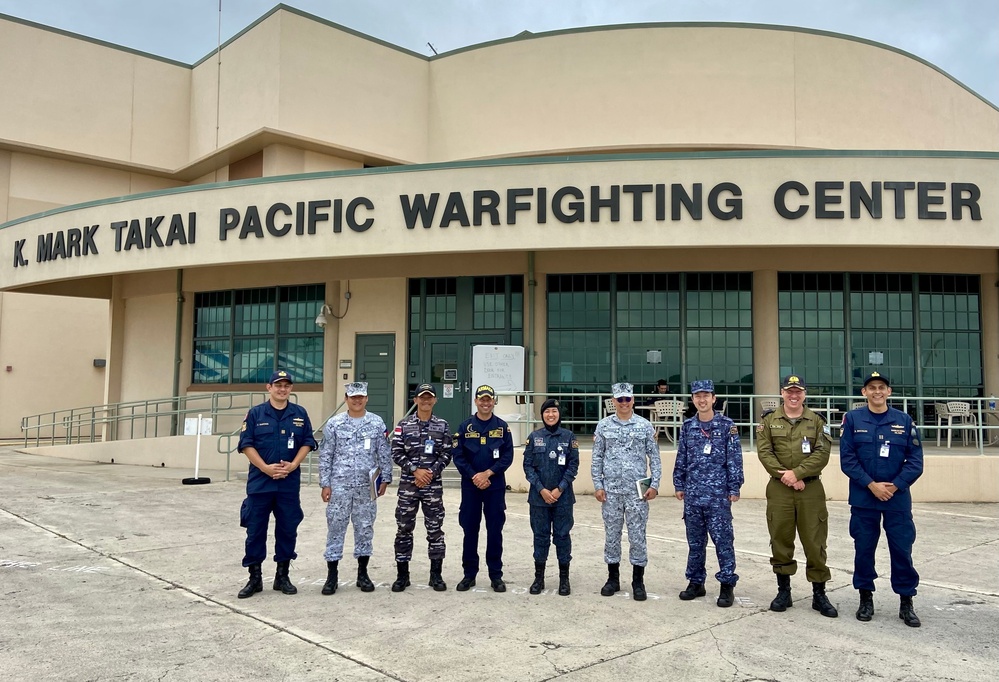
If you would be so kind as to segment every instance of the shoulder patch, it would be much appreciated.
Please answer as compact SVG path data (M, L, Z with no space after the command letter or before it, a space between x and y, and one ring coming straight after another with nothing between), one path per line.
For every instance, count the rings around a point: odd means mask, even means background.
M731 434L729 435L738 435L738 428L733 424L730 429L729 433Z
M758 433L763 431L764 429L764 425L761 423L759 423L756 428L756 430Z
M245 420L242 424L241 432L245 432L247 429L247 423Z

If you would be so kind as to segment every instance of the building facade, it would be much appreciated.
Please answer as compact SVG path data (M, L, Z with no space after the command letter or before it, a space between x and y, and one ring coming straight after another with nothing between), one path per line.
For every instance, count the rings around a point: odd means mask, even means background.
M427 58L280 5L196 65L181 64L0 16L1 63L0 86L19 102L0 116L0 286L4 291L105 300L109 315L104 400L110 402L259 387L276 365L293 371L300 400L318 419L338 406L343 381L366 379L373 386L371 406L390 422L405 412L412 386L426 380L450 386L439 410L453 420L468 413L471 346L511 343L527 347L527 388L564 394L602 392L613 381L628 380L647 390L661 377L679 392L692 378L714 378L720 394L776 393L780 374L792 371L807 377L814 394L854 395L872 367L893 377L898 395L985 397L999 390L999 109L930 64L887 46L829 33L757 25L679 24L617 26L531 34ZM597 401L569 401L578 420L599 416Z

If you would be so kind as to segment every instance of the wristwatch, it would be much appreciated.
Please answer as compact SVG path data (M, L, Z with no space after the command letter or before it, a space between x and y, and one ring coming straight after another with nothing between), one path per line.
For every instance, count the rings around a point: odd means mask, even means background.
M414 463L410 463L408 466L408 473L411 474L415 474L415 473L419 467L418 466L418 465Z

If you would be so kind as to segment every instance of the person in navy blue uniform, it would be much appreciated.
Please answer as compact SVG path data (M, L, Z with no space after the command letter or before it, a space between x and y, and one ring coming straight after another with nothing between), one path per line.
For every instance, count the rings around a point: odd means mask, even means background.
M860 603L856 616L860 621L870 621L874 614L873 595L876 577L875 558L882 522L886 533L891 565L891 587L900 597L899 617L909 627L919 627L921 623L913 608L912 597L916 594L919 578L912 561L912 548L916 534L911 510L912 504L910 489L923 472L923 452L917 429L908 414L888 406L887 401L892 393L889 378L873 371L865 380L862 391L868 407L847 412L843 419L840 446L841 469L849 478L849 502L851 506L850 532L855 544L855 564L853 586L860 591Z
M461 498L458 521L464 533L462 562L464 577L455 588L459 591L466 591L473 586L479 569L478 536L484 514L487 538L485 556L492 588L495 592L504 592L506 588L502 576L502 533L505 520L505 472L513 463L513 442L508 423L493 414L496 398L495 390L489 385L480 385L475 392L476 413L460 425L454 436L453 461L461 476Z
M734 588L737 582L733 521L731 505L739 500L744 478L742 451L737 427L731 419L714 410L715 395L713 380L698 380L691 383L692 402L698 412L682 424L677 441L677 452L673 478L675 497L683 502L683 515L689 548L686 575L688 586L678 596L686 601L705 595L707 538L709 534L714 542L720 570L714 575L720 584L720 593L716 603L718 607L731 607L734 602Z
M578 442L572 432L561 426L560 404L558 400L550 398L541 405L541 414L544 426L530 434L525 447L523 466L530 487L529 496L530 521L534 537L535 579L528 592L539 595L545 587L545 570L551 544L555 543L560 575L558 594L564 596L570 595L569 569L571 560L571 541L570 532L574 522L573 507L575 500L572 484L578 472L579 464Z
M270 397L267 401L250 409L243 423L238 448L248 459L247 496L242 504L240 514L241 527L246 528L245 555L241 564L249 570L250 579L237 596L243 599L263 590L261 565L266 557L266 543L270 514L275 516L275 560L277 565L273 589L293 595L298 591L289 579L289 562L297 557L295 550L298 527L304 517L300 501L300 464L317 445L307 410L288 401L294 380L286 370L274 371L265 387Z

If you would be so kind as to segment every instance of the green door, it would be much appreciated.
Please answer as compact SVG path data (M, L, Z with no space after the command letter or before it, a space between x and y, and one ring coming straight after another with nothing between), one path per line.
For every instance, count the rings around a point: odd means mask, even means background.
M472 414L472 400L475 387L470 385L471 373L472 347L476 345L499 345L504 343L504 334L465 334L429 335L424 337L424 359L423 376L434 385L438 399L434 413L447 420L452 430Z
M394 376L395 336L391 334L377 334L363 335L359 334L356 338L356 380L368 382L368 399L367 410L382 417L388 429L392 429L395 423L394 412Z

